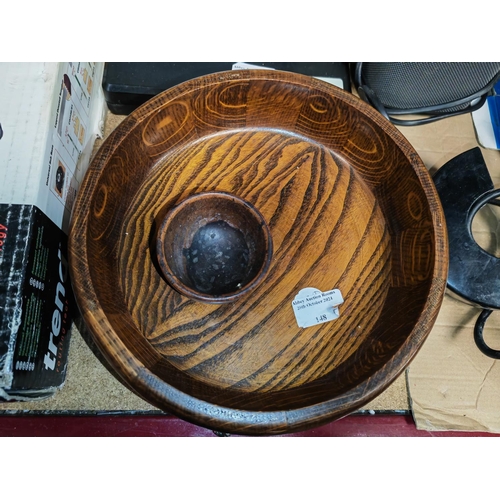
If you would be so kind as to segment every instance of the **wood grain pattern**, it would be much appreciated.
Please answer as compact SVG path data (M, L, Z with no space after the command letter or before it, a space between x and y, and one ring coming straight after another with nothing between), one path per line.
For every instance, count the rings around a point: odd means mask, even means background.
M242 433L282 433L308 428L348 414L377 395L401 373L421 346L436 317L446 285L447 243L442 211L430 177L417 155L396 129L358 99L321 81L288 73L259 71L236 71L206 76L178 86L155 98L129 116L107 140L94 159L79 194L74 211L70 236L70 266L79 307L98 345L127 385L153 404L193 422L216 429ZM191 195L208 191L227 191L252 203L264 215L272 234L274 255L267 277L252 294L241 301L219 305L202 303L182 296L166 283L155 260L156 229L169 209ZM306 328L298 328L291 305L296 293L309 286L325 291L338 287L345 298L338 320Z

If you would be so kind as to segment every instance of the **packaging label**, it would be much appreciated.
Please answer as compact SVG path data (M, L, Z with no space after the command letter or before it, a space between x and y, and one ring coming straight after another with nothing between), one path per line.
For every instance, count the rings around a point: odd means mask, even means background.
M96 121L100 112L93 113L92 105L99 100L100 96L97 92L98 88L93 84L96 78L100 81L100 68L94 63L69 62L62 65L60 70L61 74L58 83L57 108L51 130L48 137L47 150L45 157L44 168L46 169L45 184L40 190L38 196L38 206L42 208L48 216L67 232L71 210L78 190L89 162L90 156L98 128Z
M309 287L301 290L295 297L292 306L298 326L304 328L331 321L338 318L340 314L338 308L344 301L341 293L338 289L322 292L318 289Z

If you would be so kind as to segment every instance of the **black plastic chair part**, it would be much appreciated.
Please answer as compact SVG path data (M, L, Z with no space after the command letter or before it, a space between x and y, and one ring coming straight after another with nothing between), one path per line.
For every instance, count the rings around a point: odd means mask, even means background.
M500 77L500 62L456 62L436 63L426 62L421 63L407 62L367 62L355 63L352 77L355 86L360 96L394 124L408 126L424 124L445 118L475 111L483 105ZM404 119L400 117L404 115L415 115Z

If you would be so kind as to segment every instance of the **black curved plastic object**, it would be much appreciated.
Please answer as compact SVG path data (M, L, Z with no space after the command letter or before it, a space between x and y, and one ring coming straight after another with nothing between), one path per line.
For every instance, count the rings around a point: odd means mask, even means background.
M488 199L484 194L493 191L494 187L482 154L480 148L474 148L459 155L448 162L436 172L433 178L443 207L447 225L449 241L449 261L448 288L465 300L477 306L487 309L500 309L500 259L488 253L477 244L473 237L471 230L471 223L474 211L480 210L479 201Z
M488 346L484 340L483 333L484 326L486 321L493 311L488 309L484 309L480 314L476 322L474 329L474 338L476 345L481 352L487 356L494 359L500 359L500 351L493 349L489 346Z

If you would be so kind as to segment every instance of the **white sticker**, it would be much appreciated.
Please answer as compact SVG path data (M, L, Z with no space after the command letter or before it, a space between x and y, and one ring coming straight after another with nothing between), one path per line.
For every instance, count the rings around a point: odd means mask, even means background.
M255 69L274 70L274 68L267 67L263 66L255 65L243 62L237 62L239 63L234 63L232 67L232 70L236 70Z
M304 328L331 321L338 318L340 314L338 308L344 301L341 293L338 289L322 292L318 289L309 287L301 290L295 297L292 303L292 306L298 326Z

